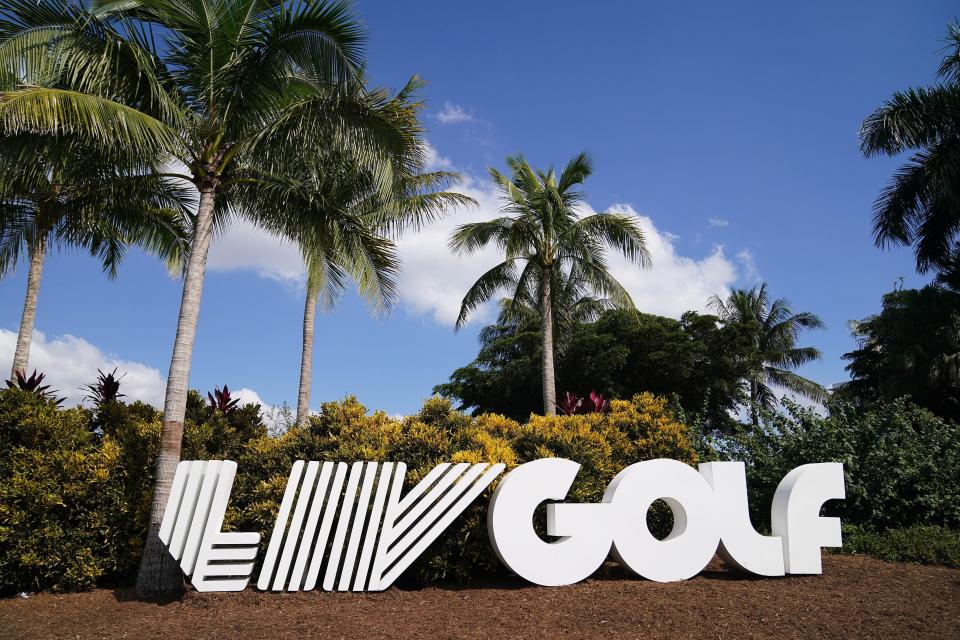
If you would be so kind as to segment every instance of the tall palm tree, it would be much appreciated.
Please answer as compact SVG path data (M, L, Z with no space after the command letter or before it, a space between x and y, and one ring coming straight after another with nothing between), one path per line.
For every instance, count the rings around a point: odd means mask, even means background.
M370 166L379 184L389 186L393 172L401 167L397 155L420 130L416 119L384 119L384 114L402 107L415 87L413 83L394 98L384 91L365 91L361 76L363 32L348 3L312 1L287 3L264 0L92 0L90 13L76 0L8 0L4 20L0 21L0 69L20 82L0 100L0 135L36 131L54 135L73 134L130 153L161 154L186 167L185 173L170 173L193 184L199 193L164 404L164 414L148 536L137 582L140 597L166 597L183 589L182 576L156 536L180 454L190 366L208 252L214 231L238 215L271 232L283 234L313 225L320 236L324 220L316 218L316 209L299 210L285 204L296 195L308 200L311 186L297 179L303 160L335 147L348 151Z
M40 286L47 254L54 247L83 249L100 259L108 276L114 277L127 245L135 244L161 257L172 266L183 258L186 241L185 210L190 195L177 185L153 174L144 166L129 166L123 157L112 158L98 150L69 139L55 140L32 136L12 136L0 139L0 277L11 272L25 253L29 263L26 294L10 377L27 369Z
M609 245L631 260L645 267L650 261L642 231L631 216L613 213L601 213L582 217L576 211L584 202L586 194L579 188L592 172L592 162L586 153L581 153L569 161L558 176L553 168L543 171L533 169L522 156L508 157L509 177L491 167L490 174L504 201L502 210L506 215L487 221L458 226L450 240L450 249L459 254L474 252L493 242L506 254L504 261L483 274L464 296L456 326L457 330L464 325L470 313L501 290L512 290L513 307L523 303L534 289L540 302L542 339L543 402L545 415L556 415L556 392L554 378L554 290L561 290L564 279L574 275L588 289L609 300L618 307L633 308L633 302L624 287L609 273L604 250Z
M895 173L890 183L881 193L874 206L874 235L878 246L915 244L917 267L920 272L945 268L952 252L960 250L960 113L960 22L948 26L946 53L938 70L939 84L894 93L883 105L864 120L860 133L860 148L865 156L887 155L894 156L907 151L913 152L910 160Z
M819 317L809 312L793 313L787 300L780 298L770 302L766 282L750 289L734 289L725 301L718 296L713 296L708 303L723 323L745 325L753 330L756 360L753 365L753 370L746 382L749 392L751 407L751 419L754 424L758 424L758 408L772 409L776 404L777 400L771 385L784 388L821 403L827 398L827 392L822 386L795 373L791 370L801 365L821 358L821 352L813 347L797 347L796 342L802 330L823 328L823 323Z
M312 372L315 320L318 303L326 309L331 309L344 293L347 278L355 280L362 296L379 312L387 310L395 300L394 290L370 286L371 282L392 281L400 265L396 258L381 264L370 261L369 243L388 243L380 234L396 237L407 228L417 228L433 220L452 207L475 204L474 200L462 194L437 190L459 177L453 172L433 172L410 175L398 173L390 190L385 193L376 187L369 174L341 157L329 158L327 170L322 171L322 185L318 190L324 211L339 220L340 229L348 229L354 225L370 234L354 246L338 241L342 234L330 234L301 243L307 270L307 281L303 325L303 341L296 421L300 426L308 420ZM418 141L414 146L419 154L422 142Z

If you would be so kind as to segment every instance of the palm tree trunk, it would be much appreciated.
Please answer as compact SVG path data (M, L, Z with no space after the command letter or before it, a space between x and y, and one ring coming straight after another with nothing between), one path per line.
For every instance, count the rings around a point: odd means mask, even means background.
M319 288L314 278L308 276L303 322L303 339L296 423L300 426L306 425L309 415L310 390L311 386L314 333L317 299Z
M543 268L541 300L542 316L542 367L544 415L551 416L556 415L556 398L554 360L553 326L552 315L551 278L551 267Z
M33 332L35 324L36 310L39 291L45 259L46 249L46 238L42 235L30 253L30 263L27 281L27 288L15 352L11 370L11 379L15 379L18 371L26 375Z
M178 566L158 538L159 528L180 456L191 359L197 324L207 257L212 235L215 186L205 184L200 191L200 198L189 259L184 277L183 289L173 354L167 382L159 452L156 464L155 485L146 543L138 574L136 589L138 597L145 599L163 599L177 596L183 591L183 578Z
M759 395L757 382L751 379L750 384L751 414L751 422L753 426L758 426L759 420L757 408L758 397Z

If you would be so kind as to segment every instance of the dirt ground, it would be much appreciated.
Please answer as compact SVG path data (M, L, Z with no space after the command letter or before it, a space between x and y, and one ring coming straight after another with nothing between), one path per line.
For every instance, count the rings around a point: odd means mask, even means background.
M26 640L56 638L86 639L103 638L157 639L270 638L588 638L825 638L829 637L910 638L960 638L960 570L887 563L864 557L824 556L824 575L767 579L740 577L714 565L687 582L660 584L625 577L617 572L570 587L539 588L516 582L458 588L393 589L377 594L302 593L286 594L263 593L250 589L240 594L187 594L182 600L164 605L135 602L128 591L97 590L78 594L43 594L0 600L0 637Z

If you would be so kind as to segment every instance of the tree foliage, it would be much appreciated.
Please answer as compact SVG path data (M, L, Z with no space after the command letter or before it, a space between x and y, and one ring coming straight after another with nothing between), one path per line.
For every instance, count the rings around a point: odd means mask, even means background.
M878 400L890 401L902 396L910 396L915 402L949 419L960 421L960 293L942 288L928 286L918 290L896 290L885 295L881 312L858 322L852 322L853 335L859 342L858 348L844 355L852 380L838 388L838 394L862 405Z
M821 402L827 399L827 392L822 386L795 373L792 369L821 358L821 352L813 347L801 347L796 344L801 331L822 328L823 324L818 316L810 312L794 312L785 298L770 300L765 282L750 289L734 289L725 301L714 295L709 304L727 326L738 326L752 335L751 366L744 380L749 396L751 416L755 423L758 408L771 409L778 403L775 388L791 391L812 400Z
M183 186L155 174L148 162L132 162L124 154L110 153L74 138L58 139L33 135L0 136L0 276L12 271L22 255L38 250L79 248L98 258L109 275L114 277L128 245L137 245L159 256L171 266L179 266L186 251L188 219L186 212L193 198Z
M568 329L585 293L598 296L621 308L634 308L627 290L609 273L605 252L608 246L642 267L650 262L642 230L632 216L616 213L603 213L581 216L579 210L585 203L585 194L580 187L593 171L592 161L585 152L570 159L559 174L551 167L545 171L534 169L522 156L508 157L509 176L491 167L490 175L503 200L502 215L492 220L460 225L449 239L450 248L457 254L473 253L493 243L504 255L504 260L481 276L464 295L456 325L459 330L475 309L503 290L511 293L505 312L516 320L524 317L524 307L539 310L542 341L542 361L543 413L552 416L556 410L554 339L555 322L563 331Z
M734 421L731 415L737 406L748 401L740 382L752 365L752 334L741 325L719 326L715 317L689 312L679 320L624 310L608 310L592 323L577 325L558 359L558 389L584 396L595 390L614 398L628 398L644 390L667 397L675 396L689 415L696 416L710 429L731 430ZM488 326L481 333L481 348L474 362L455 371L448 382L434 387L435 392L459 401L461 407L477 413L498 412L520 420L539 410L539 332L530 328L517 332L511 325Z
M792 468L812 462L839 462L844 464L846 499L829 503L826 508L831 515L839 515L845 523L880 530L923 524L957 528L960 523L960 427L905 399L857 408L845 402L831 401L827 416L787 401L785 413L762 411L760 425L749 425L735 436L717 441L720 457L742 461L746 464L754 524L769 527L769 508L778 484Z
M374 300L391 300L396 296L395 247L353 214L323 205L319 160L332 150L363 166L380 189L390 189L397 175L413 175L423 163L425 151L415 92L422 84L414 77L399 93L368 87L362 70L364 32L349 3L340 1L268 2L261 0L93 0L89 6L77 0L9 0L0 18L0 73L7 88L0 103L0 135L74 136L115 153L167 162L172 176L192 183L200 193L184 275L184 287L165 400L163 452L158 461L157 490L138 591L142 597L167 597L181 590L180 574L156 538L165 494L173 478L174 461L179 457L192 351L208 253L213 234L238 216L269 232L303 244L324 243L338 248L339 255L363 258L359 287Z

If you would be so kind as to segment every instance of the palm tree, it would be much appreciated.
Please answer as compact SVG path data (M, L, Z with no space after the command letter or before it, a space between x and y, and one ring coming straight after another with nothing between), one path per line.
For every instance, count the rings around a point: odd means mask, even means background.
M378 183L388 187L400 152L420 130L416 119L383 118L406 104L415 82L392 98L386 91L366 91L361 78L363 32L348 3L312 1L285 3L256 0L93 0L89 13L79 3L60 0L9 0L0 29L0 69L19 83L0 100L0 135L37 131L53 135L79 135L100 144L134 153L169 156L171 166L183 165L186 171L168 173L193 184L199 193L164 404L164 414L147 542L136 585L140 597L166 597L182 590L182 576L156 536L180 454L190 366L208 252L215 228L224 228L237 215L279 235L315 225L317 236L323 233L323 220L316 217L316 207L301 211L285 204L295 197L309 201L311 186L298 180L303 161L332 148L344 149L369 166Z
M391 253L391 260L381 263L370 261L369 244L389 243L379 233L396 237L407 228L417 228L435 219L451 207L475 203L473 199L461 194L437 190L459 177L453 172L431 172L412 175L398 174L390 191L385 194L372 181L369 174L343 158L331 158L327 169L321 172L322 184L318 190L324 212L336 220L337 231L301 244L307 269L307 281L303 325L303 339L296 423L303 426L308 420L312 372L315 319L318 302L326 309L331 309L344 293L347 277L356 281L361 294L378 313L387 310L396 299L392 284L400 263ZM361 231L358 242L350 245L338 240L352 229ZM370 285L379 282L389 282L392 286L385 288ZM419 140L414 147L419 154L421 144Z
M124 158L111 158L97 150L68 139L56 141L35 136L12 136L0 139L0 276L8 275L25 253L29 263L26 294L10 377L27 369L40 285L47 253L54 247L83 249L100 259L109 277L115 277L127 245L134 244L156 254L174 266L183 258L186 240L184 208L190 196L176 185L152 174L144 166L124 166Z
M718 296L713 296L708 303L724 324L740 324L750 328L754 336L754 348L756 360L752 367L752 372L746 382L748 387L751 406L751 419L754 425L758 423L758 408L772 409L776 405L777 399L770 385L784 388L821 403L827 398L827 392L822 386L795 373L791 370L801 365L821 358L821 352L813 347L797 347L796 342L800 332L805 329L816 329L824 326L820 318L811 312L793 312L787 300L780 298L770 302L767 290L767 283L748 289L734 289L725 301Z
M960 236L960 104L960 22L949 25L946 52L938 71L940 84L897 92L879 108L864 120L860 133L860 148L865 156L887 155L894 156L907 151L914 152L908 162L897 171L890 183L881 193L874 206L874 235L878 246L914 244L918 271L923 273L944 268L952 252L960 250L957 241Z
M569 161L559 176L552 167L546 171L534 170L522 156L508 157L509 177L491 167L490 175L503 196L503 215L492 220L458 226L450 240L450 249L459 254L474 252L493 242L506 254L504 261L483 274L465 295L456 325L457 330L464 325L470 313L501 290L512 289L513 307L522 304L534 292L540 302L542 341L543 402L545 415L556 415L556 393L554 379L554 290L562 290L564 278L575 277L586 288L608 299L617 307L633 308L633 302L624 287L609 273L604 248L609 246L619 251L630 260L644 267L650 262L642 231L634 219L624 214L602 213L581 217L576 209L585 202L585 194L578 188L592 172L592 163L587 154L581 153Z

